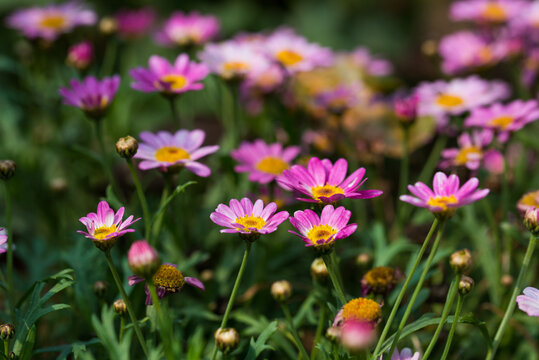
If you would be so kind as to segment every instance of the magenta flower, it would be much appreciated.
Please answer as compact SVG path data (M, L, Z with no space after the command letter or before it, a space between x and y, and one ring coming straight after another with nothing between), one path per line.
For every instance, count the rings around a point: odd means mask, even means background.
M140 170L147 170L155 168L160 168L163 172L172 169L178 169L183 167L201 177L207 177L211 174L211 170L207 166L195 161L220 149L218 145L201 147L205 137L204 131L197 129L192 131L186 130L179 130L175 134L165 131L161 131L156 134L148 132L141 132L140 137L144 142L139 144L138 150L134 157L142 160L139 165Z
M457 176L453 174L449 176L441 172L437 172L434 177L433 182L433 190L423 183L418 181L415 185L409 185L408 189L416 197L409 195L401 195L400 200L411 204L415 206L426 208L437 216L451 216L456 208L472 203L484 197L489 193L489 189L476 190L480 181L474 177L470 179L461 187L459 187L460 180Z
M174 12L171 16L165 23L162 29L156 34L156 41L166 46L177 45L182 46L203 44L214 38L219 31L220 25L218 19L214 16L209 15L205 16L195 12L185 14L182 12Z
M443 150L441 154L444 160L439 164L443 168L454 166L465 166L471 170L477 170L483 162L487 169L495 169L500 167L496 165L501 156L502 166L503 169L503 156L497 150L491 149L485 151L485 148L490 145L493 139L493 133L489 130L482 131L473 131L471 135L467 133L463 133L458 139L459 148L452 148ZM491 166L496 162L495 166Z
M529 3L527 1L515 0L466 0L464 1L458 1L453 3L450 10L451 19L456 20L468 20L483 24L499 24L504 23L512 19L521 14Z
M8 242L7 244L8 238L7 233L5 229L0 227L0 254L3 253L7 252L8 246Z
M365 169L361 168L355 171L345 179L347 171L348 162L342 158L336 161L334 165L327 159L321 160L313 156L309 161L307 168L299 165L294 165L288 170L283 171L282 175L277 178L278 184L283 188L290 191L294 190L308 196L310 198L297 198L298 200L316 203L332 203L345 198L358 199L364 199L376 197L384 193L379 190L357 190L367 179L362 179L365 173Z
M283 149L282 145L278 143L267 144L261 139L253 141L253 143L243 142L238 149L232 150L231 155L240 164L235 167L235 172L249 172L249 181L257 182L264 184L271 182L285 170L290 167L290 163L298 154L300 150L298 146L291 146Z
M120 36L127 39L132 39L140 37L149 31L153 24L156 16L154 10L148 7L147 7L136 10L122 10L116 13L115 17L117 25L117 30Z
M516 300L518 304L519 309L525 312L530 316L539 317L539 290L535 288L531 287L526 287L523 291L523 295L517 296Z
M402 349L402 350L399 354L399 352L398 348L395 348L390 360L420 360L420 353L418 352L413 353L411 349L407 348ZM381 355L379 359L379 360L383 360L383 355Z
M375 56L371 54L370 50L364 47L359 47L354 50L351 54L352 61L360 68L362 72L370 76L386 76L390 75L393 71L393 65L389 61Z
M343 323L341 327L340 338L341 344L348 350L353 353L359 352L369 348L377 338L377 333L375 328L372 324L362 321L350 320Z
M117 238L121 237L127 233L133 232L136 230L127 228L140 219L140 218L133 220L133 215L122 221L124 213L124 207L122 207L115 213L113 209L111 209L106 201L100 201L97 208L97 213L88 213L86 217L79 218L79 221L85 225L87 229L87 232L78 230L77 232L92 240L97 247L102 250L109 250L114 244Z
M199 279L191 277L186 277L177 269L177 265L169 263L163 263L153 275L151 280L155 286L158 297L161 299L170 294L179 292L183 287L186 284L196 287L204 291L205 289L204 285ZM129 286L132 286L138 283L147 281L145 279L136 275L130 275L128 282ZM146 305L152 305L153 303L148 286L145 284L146 301L145 302Z
M40 8L36 6L19 10L10 15L7 19L8 26L21 31L27 38L41 38L48 41L54 41L59 35L70 32L74 28L81 25L93 25L97 20L96 14L91 10L84 7L80 1L73 1L65 4L50 4Z
M120 80L120 76L116 75L110 78L104 78L100 81L92 76L88 76L81 82L75 78L70 81L71 88L64 87L60 88L59 92L63 99L64 104L77 107L84 111L86 115L94 119L99 119L104 115L108 107L114 98L119 86Z
M134 241L128 252L128 265L135 274L145 279L153 276L161 264L161 261L159 255L156 250L149 245L145 240Z
M69 48L67 58L67 63L77 69L82 70L88 67L91 62L92 62L94 53L93 45L88 41L84 41L74 45Z
M163 95L169 97L174 96L189 91L195 91L203 89L203 84L199 82L205 78L209 72L207 65L189 61L188 54L180 54L176 59L173 65L164 58L156 55L151 56L149 60L149 69L140 67L130 70L130 74L134 81L131 85L133 89L145 92L159 92Z
M413 121L417 116L417 109L419 101L419 96L416 94L412 94L411 96L403 98L396 99L394 103L394 109L395 113L398 117L406 122Z
M347 224L351 216L351 211L347 210L342 206L335 209L332 205L326 205L323 209L320 217L313 211L309 209L302 211L296 211L293 217L289 217L290 223L300 232L288 231L298 236L305 242L307 247L314 246L315 249L324 251L331 249L335 241L349 236L358 228L356 223Z

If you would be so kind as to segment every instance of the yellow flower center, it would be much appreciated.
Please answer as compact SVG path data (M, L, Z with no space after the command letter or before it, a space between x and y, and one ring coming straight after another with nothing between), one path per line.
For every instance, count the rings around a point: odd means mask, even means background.
M280 175L283 171L289 168L289 165L281 159L277 157L272 156L268 156L259 161L255 166L257 170L267 173L276 175Z
M539 207L539 191L535 191L537 192L531 192L524 195L519 202L520 204L528 206L534 206Z
M455 158L455 163L458 165L462 165L466 164L469 160L469 156L472 155L476 155L474 154L480 155L482 154L481 150L478 147L474 146L469 146L471 147L466 147L460 150L458 154Z
M492 51L490 47L489 46L485 46L481 48L478 53L479 60L480 60L484 63L488 63L492 61L493 57Z
M223 66L225 72L237 73L241 73L247 71L250 67L248 63L236 61L232 61L230 62L226 62Z
M113 224L109 227L110 226L103 226L95 229L93 235L96 239L101 240L105 239L108 235L117 231L117 228L115 224Z
M335 235L338 231L331 226L329 225L316 225L307 232L307 237L315 246L319 240L325 240L329 238L330 236Z
M162 264L154 275L153 274L152 280L155 286L164 288L168 291L172 292L176 292L180 290L183 286L185 282L184 276L182 274L177 268L171 265L166 264Z
M186 86L187 82L187 80L185 76L177 74L168 74L160 78L160 81L169 84L171 90L180 90Z
M389 267L382 266L378 267L372 269L365 274L364 279L368 286L372 288L376 291L384 291L395 282L395 276L394 278L395 270Z
M343 308L342 315L344 321L351 319L359 321L374 322L378 321L382 314L380 305L376 302L372 300L365 298L358 298L352 300L345 304Z
M440 196L430 197L430 198L427 203L430 206L437 207L441 207L444 211L447 210L447 205L450 204L454 204L458 203L458 202L457 198L453 195L449 196Z
M163 147L156 151L155 156L156 160L159 161L171 163L174 163L180 160L189 159L190 157L188 152L181 148L171 146Z
M276 56L277 60L283 64L285 66L292 66L303 60L303 57L298 53L294 51L290 50L283 50L279 52L278 52Z
M59 30L65 27L67 23L66 18L61 14L49 14L51 15L47 15L41 19L40 24L43 28L45 28L55 30Z
M332 195L339 194L344 194L344 192L342 188L333 185L325 184L327 185L319 186L315 186L311 188L313 198L320 201L320 197L331 197Z
M503 7L497 4L493 3L489 3L484 9L482 13L483 18L488 21L493 22L502 22L506 20L507 19L507 15Z
M241 225L244 228L237 228L243 231L250 231L250 229L255 228L256 230L260 230L261 229L266 225L266 221L262 218L260 216L256 216L256 217L251 214L252 215L247 215L243 217L239 218L236 219L236 223Z
M464 102L462 98L454 95L446 94L440 94L437 98L436 100L437 104L443 107L449 108L458 106L463 104Z
M514 120L514 118L510 116L503 116L496 118L489 121L488 124L493 127L497 127L501 129L504 129L510 125Z

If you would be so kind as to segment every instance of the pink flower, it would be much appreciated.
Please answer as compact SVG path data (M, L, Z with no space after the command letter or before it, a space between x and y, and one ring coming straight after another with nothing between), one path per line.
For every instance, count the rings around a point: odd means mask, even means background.
M483 131L473 131L471 135L467 133L463 133L458 139L459 148L452 148L443 150L441 155L444 160L440 165L441 167L458 166L465 166L471 170L477 170L483 161L488 161L491 168L496 168L496 166L492 167L494 161L500 156L504 157L499 152L493 149L484 151L484 148L491 144L493 137L493 131L485 130Z
M523 295L517 296L516 300L518 304L519 309L525 312L530 316L539 317L539 290L535 288L531 287L526 287L523 291Z
M480 181L475 177L470 179L461 187L459 187L459 178L453 174L449 176L441 172L437 172L434 177L433 182L433 191L422 182L418 182L414 185L408 185L408 189L416 197L409 195L401 195L400 200L411 204L415 206L426 208L437 216L450 216L456 208L472 203L484 197L489 193L489 189L476 190Z
M230 156L240 163L235 168L235 172L249 172L249 180L263 184L271 182L285 170L290 167L290 163L298 154L300 150L298 146L291 146L283 149L282 145L278 143L267 144L261 139L253 141L253 143L243 142L238 149L232 151Z
M355 353L369 348L377 338L377 333L375 327L371 324L367 322L352 320L350 320L343 323L341 327L340 338L341 343L348 351Z
M363 72L370 76L386 76L390 75L393 71L393 65L388 61L384 59L375 56L371 54L370 50L364 47L358 47L351 53L351 57L354 63L361 68L362 72Z
M76 68L80 70L87 68L93 59L94 52L93 45L88 41L84 41L74 45L69 48L68 53L67 59L67 63Z
M108 250L113 246L116 239L128 233L136 231L132 229L127 228L140 219L140 218L134 220L132 215L123 221L122 220L124 213L124 207L122 207L115 213L113 209L111 209L106 201L100 201L97 208L97 213L88 213L86 217L79 218L79 221L85 225L88 231L86 232L78 230L77 232L92 240L97 247L102 250Z
M147 7L136 10L122 10L115 14L118 32L121 37L128 39L133 39L142 36L150 30L155 20L155 14L154 9Z
M205 16L195 12L185 14L182 12L174 12L156 36L156 40L160 43L166 46L177 45L183 46L204 44L215 37L219 31L220 25L216 17L209 15Z
M346 176L348 163L345 159L340 159L336 161L334 165L327 159L321 160L313 156L309 161L307 168L299 165L294 165L288 170L283 171L282 175L277 178L278 184L283 188L290 191L294 190L306 195L310 198L298 198L298 200L316 203L332 203L345 198L358 199L364 199L376 197L383 193L379 190L357 190L367 179L362 179L365 173L365 169L361 168L353 172L349 177L345 179Z
M218 145L201 147L205 137L204 131L197 129L192 131L186 130L180 130L173 134L166 131L161 131L156 134L149 132L141 132L140 137L144 142L140 143L137 152L133 158L142 159L139 165L140 170L147 170L159 167L162 171L166 171L170 168L177 169L183 167L201 177L207 177L211 174L211 170L207 166L195 161L220 149Z
M7 244L8 238L7 233L5 229L0 227L0 254L3 253L7 252L8 246L8 242Z
M332 205L326 205L323 209L320 217L313 211L309 209L302 211L296 211L293 217L290 217L290 223L300 232L288 231L298 236L305 242L307 247L314 246L315 249L324 251L331 249L335 241L350 236L357 228L357 223L347 224L351 216L351 211L347 210L342 206L335 209Z
M419 97L416 93L408 97L395 100L394 105L394 110L396 115L407 122L413 121L417 116L417 109L419 101Z
M128 252L128 264L132 271L137 275L146 279L152 276L158 269L161 263L159 255L144 239L133 243Z
M450 10L450 17L454 20L469 20L484 24L486 23L497 24L504 23L519 15L528 5L526 1L514 0L466 0L464 1L458 1L453 3Z
M420 360L420 353L418 352L412 353L412 350L408 348L403 348L399 355L399 351L398 348L395 348L390 360ZM379 360L383 360L383 355L381 355L379 359Z
M130 70L130 75L135 81L130 85L133 89L145 92L159 92L167 97L174 96L189 91L195 91L203 89L203 84L199 82L205 78L209 72L207 65L189 61L188 54L180 54L176 59L174 64L169 63L166 59L156 55L151 56L149 60L149 69L140 67Z

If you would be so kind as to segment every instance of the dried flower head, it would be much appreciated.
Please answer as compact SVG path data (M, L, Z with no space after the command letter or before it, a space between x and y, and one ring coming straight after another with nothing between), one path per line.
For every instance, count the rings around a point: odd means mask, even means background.
M362 289L362 295L365 296L369 294L375 294L386 295L392 290L402 277L401 272L397 269L392 268L384 266L379 266L381 267L376 267L367 272L363 277L361 281Z

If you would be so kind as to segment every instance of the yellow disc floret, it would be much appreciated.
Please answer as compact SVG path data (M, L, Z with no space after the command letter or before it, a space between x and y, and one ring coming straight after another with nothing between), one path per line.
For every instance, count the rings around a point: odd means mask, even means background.
M455 158L455 163L458 165L463 165L467 163L470 159L470 155L477 155L479 158L482 154L481 150L478 147L474 146L470 146L461 149Z
M156 287L160 287L170 292L177 292L182 288L185 283L184 277L180 271L175 267L171 265L167 264L162 264L152 278L153 283Z
M180 90L186 86L187 82L187 80L185 76L177 74L168 74L160 78L160 81L165 83L169 85L170 86L170 90L177 91L175 90ZM163 89L166 90L168 89Z
M267 173L275 175L279 175L285 170L289 168L288 164L280 158L272 156L268 156L260 160L255 166L257 170Z
M277 60L283 64L285 66L292 66L303 60L303 57L298 53L294 51L286 49L279 52L276 55Z
M266 224L265 220L259 216L255 216L251 215L247 215L236 219L236 223L241 225L242 227L237 228L241 230L244 231L254 231L262 229ZM254 228L255 230L250 230Z
M446 108L450 108L458 106L463 104L464 102L462 98L458 96L447 94L440 94L437 98L436 100L437 104L441 106Z
M496 118L489 121L488 124L489 125L503 130L513 123L514 119L513 117L509 116L501 116Z
M67 24L66 18L61 14L51 14L43 17L39 23L41 27L48 29L55 30L59 30L64 28Z
M489 3L484 9L482 13L482 17L486 20L492 22L503 22L507 19L507 15L505 9L501 6L497 4L493 3Z
M189 159L190 157L189 153L185 150L181 148L172 146L166 146L157 150L155 154L155 159L158 161L174 163L180 160Z
M390 267L380 266L382 267L376 267L367 272L364 276L362 282L367 288L371 292L377 294L383 294L388 292L393 288L397 281L395 274L395 270Z
M458 199L453 195L449 196L440 196L430 197L427 203L430 206L437 207L441 207L444 211L448 209L448 204L454 204L458 203Z
M329 225L317 225L313 227L307 232L307 237L315 246L318 245L318 241L322 240L326 240L330 238L331 236L336 234L338 231L331 226Z
M312 197L317 200L320 200L320 197L328 197L328 198L336 194L344 194L344 193L343 189L337 186L326 184L322 186L315 186L311 188L312 193Z
M376 322L380 319L382 314L380 305L376 302L372 300L365 298L357 298L350 301L344 305L342 312L342 317L344 321L351 320L370 322Z
M105 239L107 236L117 231L117 228L115 224L110 225L112 226L106 226L106 225L99 227L95 229L93 235L95 239L101 240Z

